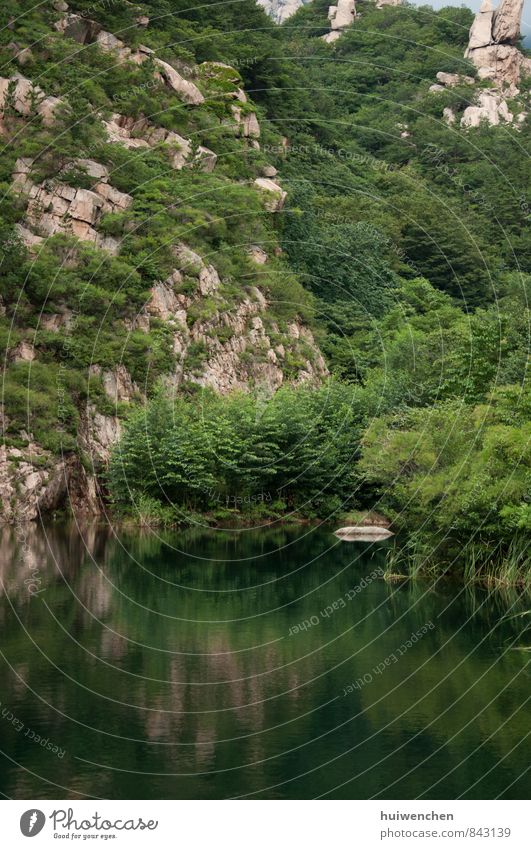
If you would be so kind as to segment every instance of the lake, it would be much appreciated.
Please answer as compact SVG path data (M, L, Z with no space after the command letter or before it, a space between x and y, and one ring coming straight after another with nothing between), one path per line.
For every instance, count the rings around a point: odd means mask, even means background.
M348 543L333 537L333 527L234 531L192 530L180 532L113 530L106 525L57 524L2 529L0 556L1 591L0 792L11 798L399 798L526 798L528 789L529 680L525 604L517 594L490 593L447 582L386 583L381 576L388 543Z

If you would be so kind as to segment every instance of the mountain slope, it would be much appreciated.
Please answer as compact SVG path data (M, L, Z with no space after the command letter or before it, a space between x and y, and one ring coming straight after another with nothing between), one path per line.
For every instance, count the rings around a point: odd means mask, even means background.
M8 5L0 89L3 198L2 319L4 334L2 498L4 518L33 518L39 510L61 507L71 487L71 501L78 510L97 511L97 473L119 435L127 407L144 401L161 378L173 393L207 385L220 392L254 387L269 395L286 380L318 382L327 369L304 319L311 315L310 300L282 257L272 218L282 207L286 196L259 145L260 125L235 69L216 62L198 64L162 47L167 62L138 37L154 45L161 40L145 31L142 9L130 5L118 37L96 20L57 3L54 11L33 10L29 3Z
M527 87L508 95L508 109L523 119L470 125L457 119L495 89L464 56L473 15L465 9L360 6L362 13L331 45L322 38L329 33L328 2L315 0L278 28L252 1L191 7L178 0L125 4L56 3L52 12L11 0L3 12L2 155L3 323L6 355L3 390L4 449L0 483L5 518L30 517L70 502L76 510L95 511L106 492L106 466L124 428L133 486L153 498L153 481L144 481L145 455L168 445L176 468L186 423L204 415L213 436L246 446L237 457L233 445L223 444L230 460L217 481L232 498L235 480L252 492L278 479L280 448L305 433L302 409L314 434L315 403L286 389L266 416L267 400L281 385L317 386L331 373L345 385L329 393L321 440L329 463L318 466L331 501L317 500L315 480L289 484L284 504L300 504L311 493L310 511L339 509L348 490L351 506L370 507L390 465L375 463L375 474L358 465L363 432L376 417L376 435L401 428L410 410L461 402L479 410L501 383L523 386L529 343L528 282L522 272L531 257L526 196L529 174L522 166L528 156ZM239 400L227 402L218 426L218 401L203 401L202 386L223 393L241 389L257 398L256 416ZM146 421L165 420L159 446L142 444L142 414L135 413L147 400ZM169 423L160 393L182 399L182 426ZM332 428L340 410L351 436L329 451ZM168 455L156 458L180 493ZM526 486L524 475L510 496L516 506ZM375 455L374 431L368 431L365 450ZM198 427L194 444L197 453L204 434Z

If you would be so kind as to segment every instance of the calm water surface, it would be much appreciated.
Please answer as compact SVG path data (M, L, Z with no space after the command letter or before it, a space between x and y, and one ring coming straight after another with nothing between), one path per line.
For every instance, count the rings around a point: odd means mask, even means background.
M382 568L386 544L340 543L328 529L227 532L113 532L107 527L55 525L0 533L0 704L0 792L13 798L219 798L245 796L256 798L494 798L525 798L529 790L529 672L521 612L527 607L517 596L470 592L455 584L388 584L374 575Z

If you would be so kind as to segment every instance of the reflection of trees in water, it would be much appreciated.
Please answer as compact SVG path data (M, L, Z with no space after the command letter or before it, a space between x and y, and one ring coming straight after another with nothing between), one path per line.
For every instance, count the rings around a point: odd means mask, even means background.
M64 631L36 598L28 608L13 529L3 529L0 564L8 593L43 654L32 648L3 599L0 603L0 619L5 627L4 651L25 682L60 711L97 730L86 730L45 707L10 673L4 697L20 716L35 715L47 733L73 754L121 769L189 773L238 768L202 787L196 779L153 779L149 787L155 796L210 794L220 796L257 790L282 774L282 766L294 775L359 742L362 746L337 769L346 778L363 764L394 750L422 729L418 744L424 757L455 734L443 757L455 760L464 746L484 742L491 763L501 758L525 733L523 711L503 726L522 698L521 678L503 692L506 683L524 667L520 653L508 652L501 663L495 662L518 633L518 620L500 620L508 599L477 589L473 595L450 582L389 584L377 580L326 619L320 612L383 563L383 550L338 543L326 554L332 534L316 532L273 555L281 537L284 545L295 539L298 531L244 536L238 542L211 534L169 535L163 541L148 534L121 533L119 542L105 526L86 526L81 535L70 525L50 527L47 538L36 526L28 536L27 552L45 574L46 601ZM145 797L146 785L131 775L98 770L68 759L57 765L36 747L24 753L25 764L79 791L119 797ZM392 654L409 635L430 620L437 625L401 658L359 691L342 698L342 689ZM404 770L401 759L367 781L373 792ZM35 779L17 776L17 793L28 798L35 794ZM318 624L291 637L290 627L318 615ZM308 743L293 758L284 751ZM315 779L308 779L307 795L316 792ZM262 767L244 765L270 758ZM175 552L177 541L188 554Z

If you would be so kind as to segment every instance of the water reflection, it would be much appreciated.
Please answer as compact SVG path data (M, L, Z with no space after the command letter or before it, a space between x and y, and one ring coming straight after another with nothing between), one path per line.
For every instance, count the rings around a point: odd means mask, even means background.
M62 761L34 744L2 716L0 730L4 758L0 790L10 796L52 798L83 795L122 798L219 798L249 794L306 798L321 795L364 798L379 794L391 798L520 795L528 760L526 703L529 695L525 653L520 651L522 618L502 616L523 609L522 599L468 591L450 584L387 584L373 577L383 566L386 543L341 543L326 529L231 532L141 533L92 524L2 529L0 558L3 673L1 708L66 749Z

